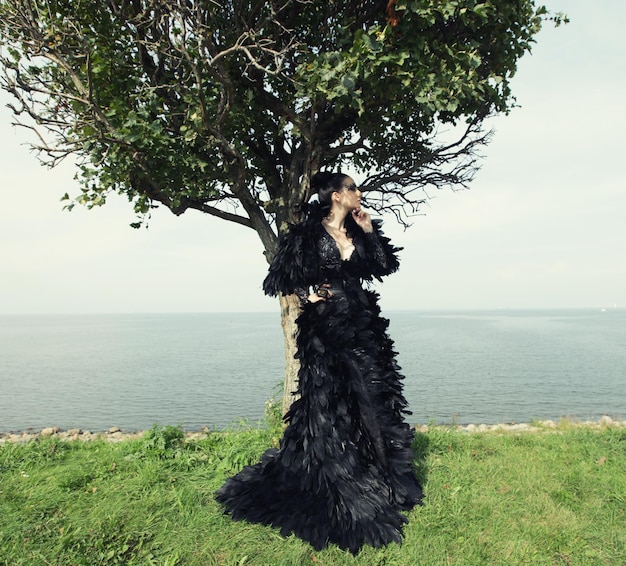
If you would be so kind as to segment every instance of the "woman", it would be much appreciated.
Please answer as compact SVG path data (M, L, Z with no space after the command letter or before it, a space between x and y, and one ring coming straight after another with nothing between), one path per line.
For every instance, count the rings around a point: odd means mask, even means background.
M400 542L405 516L401 513L421 502L422 490L412 470L413 453L411 449L413 433L402 417L407 411L393 345L386 332L389 322L380 316L376 293L362 288L362 283L398 270L397 251L381 233L379 223L360 207L361 192L350 177L340 173L317 173L311 181L320 201L309 206L304 222L294 226L279 240L279 247L263 285L267 295L298 293L303 309L298 319L297 355L300 361L297 396L285 418L287 425L279 448L268 450L258 464L244 468L218 491L217 499L234 518L278 526L284 536L293 533L320 549L332 543L355 553L365 544L378 547L393 541Z

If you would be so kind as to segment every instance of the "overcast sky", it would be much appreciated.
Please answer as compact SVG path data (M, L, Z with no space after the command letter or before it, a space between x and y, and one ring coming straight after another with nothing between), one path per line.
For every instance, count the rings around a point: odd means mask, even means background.
M386 218L386 231L403 250L401 270L379 285L383 309L599 308L626 307L626 183L623 171L626 123L626 46L622 38L626 19L625 0L549 0L549 9L567 11L572 23L556 29L546 24L531 55L522 59L512 87L521 107L492 121L495 135L471 191L437 191L406 233ZM156 210L148 230L128 227L135 219L131 206L122 197L112 198L105 207L90 212L78 206L70 213L62 211L61 195L79 193L70 163L51 171L41 167L26 145L30 134L10 126L9 97L0 93L0 314L252 311L277 310L277 301L264 297L260 287L267 268L259 239L253 231L191 211L178 218L165 210Z

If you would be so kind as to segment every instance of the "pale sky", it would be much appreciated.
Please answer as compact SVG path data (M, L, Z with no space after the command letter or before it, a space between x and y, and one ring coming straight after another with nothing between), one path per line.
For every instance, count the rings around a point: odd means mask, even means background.
M378 286L384 310L527 308L599 308L626 307L626 182L623 170L626 126L626 46L623 40L626 12L625 0L548 0L550 10L567 12L572 23L556 29L546 23L530 56L523 57L512 87L521 107L492 121L496 136L484 153L483 167L469 191L439 191L430 193L431 199L406 233L386 217L386 232L403 248L400 271ZM70 163L51 171L40 166L25 144L33 136L10 125L9 96L0 92L0 314L253 311L277 310L277 300L264 297L260 287L267 268L260 243L254 231L191 211L178 218L164 209L155 211L148 230L128 227L135 219L131 206L123 197L112 197L104 208L89 211L77 205L71 213L62 210L61 195L79 193Z

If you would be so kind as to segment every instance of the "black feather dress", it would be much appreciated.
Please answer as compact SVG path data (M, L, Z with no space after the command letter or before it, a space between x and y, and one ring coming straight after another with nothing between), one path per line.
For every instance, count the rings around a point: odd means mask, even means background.
M217 493L217 499L232 517L279 527L283 535L295 534L319 550L332 543L355 554L364 544L379 547L394 541L401 542L402 528L407 519L403 513L421 502L422 490L413 472L412 431L404 419L407 412L392 341L387 334L388 321L381 317L376 293L363 288L362 283L396 271L398 267L397 251L381 233L379 223L375 221L373 234L365 234L350 217L346 217L346 226L356 248L349 259L342 259L336 243L322 225L319 205L312 205L304 223L293 226L280 240L279 248L264 282L266 294L295 293L306 296L310 285L329 284L333 296L325 301L305 304L298 319L297 353L300 363L297 398L285 417L287 424L279 448L267 450L258 464L247 467L226 482Z

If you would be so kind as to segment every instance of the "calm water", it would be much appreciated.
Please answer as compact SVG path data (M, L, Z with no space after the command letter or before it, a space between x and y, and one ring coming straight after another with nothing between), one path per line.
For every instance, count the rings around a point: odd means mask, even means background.
M223 427L239 419L260 420L266 400L280 391L284 361L282 335L278 313L237 314L151 314L60 316L0 316L0 432L56 426L96 431L116 426L128 431L150 428L154 423L180 425L188 429ZM626 419L626 310L606 310L434 312L389 312L390 328L405 376L405 393L413 414L410 422L473 423L518 422L567 416L585 419L607 415Z

